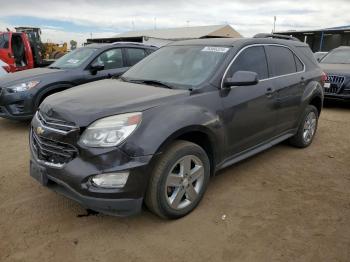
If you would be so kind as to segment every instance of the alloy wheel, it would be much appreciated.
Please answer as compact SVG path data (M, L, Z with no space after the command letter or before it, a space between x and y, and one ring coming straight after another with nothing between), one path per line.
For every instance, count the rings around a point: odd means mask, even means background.
M179 210L185 208L197 200L204 183L204 169L202 161L197 157L193 155L189 155L180 159L174 164L169 173L167 177L166 184L165 192L167 201L171 208Z
M317 118L315 113L314 112L310 112L307 116L304 125L303 134L303 138L306 144L310 143L316 131L317 122Z

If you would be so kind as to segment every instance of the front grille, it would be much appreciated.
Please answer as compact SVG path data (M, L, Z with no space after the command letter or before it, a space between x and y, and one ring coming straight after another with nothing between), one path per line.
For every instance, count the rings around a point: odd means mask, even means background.
M68 133L75 130L80 129L73 123L67 122L62 120L51 118L47 116L39 111L38 111L36 115L37 119L40 121L42 125L46 127L62 133Z
M327 80L330 84L330 88L326 89L325 90L326 93L338 94L340 91L345 81L345 77L343 76L332 75L328 75Z
M78 154L78 150L74 146L64 143L43 137L37 135L32 129L31 134L32 147L38 159L45 162L46 164L56 166L61 166L67 163L75 158Z

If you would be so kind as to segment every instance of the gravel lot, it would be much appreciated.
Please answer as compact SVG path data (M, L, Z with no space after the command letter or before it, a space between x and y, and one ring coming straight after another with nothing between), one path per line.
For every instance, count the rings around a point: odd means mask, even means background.
M212 179L207 192L202 202L194 212L185 218L175 221L164 221L146 211L138 216L130 218L118 218L100 215L80 216L87 213L79 205L42 187L29 176L28 171L29 155L27 142L29 125L0 119L0 261L166 261L338 261L350 261L350 104L332 104L325 108L320 120L318 133L312 146L304 150L297 149L282 144L241 163L226 169Z

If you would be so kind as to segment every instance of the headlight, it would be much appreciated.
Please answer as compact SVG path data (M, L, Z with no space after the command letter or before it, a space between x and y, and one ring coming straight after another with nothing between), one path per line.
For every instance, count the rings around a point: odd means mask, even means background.
M138 112L134 113L130 113L124 114L108 117L98 120L90 125L84 132L80 139L80 143L89 147L111 147L119 145L122 142L129 136L131 135L133 131L137 128L141 121L142 117L142 113Z
M41 81L30 81L25 83L17 84L6 88L13 92L21 92L29 90L32 88L36 87L40 82Z

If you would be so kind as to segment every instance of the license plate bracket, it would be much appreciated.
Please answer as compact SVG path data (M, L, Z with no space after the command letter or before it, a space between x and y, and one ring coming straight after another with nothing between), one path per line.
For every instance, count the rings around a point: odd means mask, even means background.
M45 168L40 166L34 162L32 160L30 163L30 175L44 186L47 185L48 181L47 175L46 174L46 170Z

